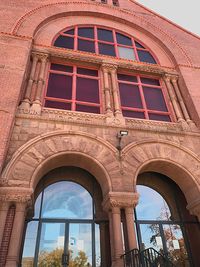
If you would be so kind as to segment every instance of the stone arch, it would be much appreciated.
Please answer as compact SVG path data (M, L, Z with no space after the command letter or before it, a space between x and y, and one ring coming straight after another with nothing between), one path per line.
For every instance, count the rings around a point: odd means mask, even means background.
M200 160L197 155L196 155L188 149L179 145L179 144L173 142L162 140L150 140L143 142L131 143L123 149L123 156L124 158L123 162L124 169L133 174L131 183L136 186L137 179L138 175L144 172L157 172L165 175L172 179L180 188L185 196L188 204L195 203L198 198L199 200L200 190L200 183L199 179L200 173Z
M54 19L68 15L87 15L95 17L101 17L108 18L114 21L119 21L136 28L144 32L161 45L163 49L171 58L175 63L176 61L175 56L183 64L192 65L192 61L188 54L184 49L173 36L171 36L168 32L161 29L158 24L148 20L141 14L124 9L117 9L109 5L103 5L98 3L92 2L88 2L75 1L71 2L60 2L42 5L28 12L21 17L16 23L13 28L12 33L13 34L17 35L33 37L39 29L50 21Z
M112 191L112 176L114 178L119 168L116 155L117 155L117 149L103 139L91 134L86 134L81 132L65 131L57 131L38 136L25 144L16 152L2 173L2 178L5 184L9 186L21 186L33 189L35 188L40 178L49 171L55 168L63 166L73 166L82 168L91 173L96 178L100 185L104 196L110 191Z

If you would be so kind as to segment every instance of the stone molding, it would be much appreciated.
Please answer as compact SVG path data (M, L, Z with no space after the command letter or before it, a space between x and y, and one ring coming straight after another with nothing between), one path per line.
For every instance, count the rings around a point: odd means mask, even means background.
M197 216L199 219L200 221L200 199L198 199L193 202L187 205L187 208L191 214Z
M0 202L24 203L28 205L27 206L31 205L32 201L32 198L33 190L28 188L16 187L0 187ZM18 204L19 208L21 207Z
M102 203L103 209L107 211L116 208L124 208L129 207L134 208L138 203L139 198L139 194L138 193L124 192L109 192L105 197Z

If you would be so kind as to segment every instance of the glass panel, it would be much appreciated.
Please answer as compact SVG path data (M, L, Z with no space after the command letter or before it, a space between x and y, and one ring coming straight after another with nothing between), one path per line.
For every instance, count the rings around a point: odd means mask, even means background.
M83 51L94 53L95 53L95 45L93 41L84 40L78 39L78 50Z
M76 111L91 113L101 114L100 113L100 108L95 106L90 106L78 105L77 103L76 107Z
M98 71L96 70L87 69L83 68L77 68L77 73L80 74L84 75L93 76L97 77L98 75Z
M78 36L89 38L94 39L94 28L88 27L84 28L78 28Z
M116 56L115 51L114 45L105 44L101 43L99 43L99 54L114 56Z
M145 47L144 47L139 43L135 41L135 46L138 48L144 48L145 50Z
M113 38L113 34L112 31L104 29L97 29L98 35L98 40L101 40L109 42L114 42Z
M40 193L35 202L34 209L34 218L39 218L40 213L41 203L42 193Z
M141 185L137 185L137 190L140 195L139 203L136 207L136 212L138 221L139 220L170 220L171 214L171 213L167 204L163 197L157 192L154 190L146 186Z
M92 219L93 215L92 208L92 199L89 193L81 186L72 182L61 181L63 182L58 182L49 186L45 188L44 193L42 211L42 218L61 218L82 219Z
M26 234L25 239L23 252L22 259L22 267L33 267L34 265L34 259L35 251L36 241L38 226L38 222L36 221L32 221L27 224Z
M49 97L59 98L66 99L71 99L72 97L72 77L70 76L58 74L52 73L50 73L49 78L48 84L47 93L46 95Z
M168 225L163 225L163 229L166 242L169 255L169 256L171 260L174 264L175 266L180 267L184 266L184 267L188 266L189 267L190 265L188 258L187 250L186 249L184 240L181 228L180 229L180 225L174 224L170 224Z
M139 60L142 62L153 63L151 64L156 64L156 62L152 55L147 51L139 50L137 50L138 56L139 56Z
M96 253L95 251L96 259L96 267L101 267L101 259L100 244L100 226L99 224L95 224L95 247ZM105 224L103 221L102 224ZM104 228L105 230L105 226L103 226Z
M135 60L135 56L134 51L132 48L120 47L118 45L119 57L122 58L133 60Z
M146 103L148 109L152 110L163 111L167 111L167 109L163 95L162 90L160 89L148 87L145 87L143 86L144 95Z
M51 70L55 70L59 71L72 73L73 71L73 67L71 66L62 65L58 64L51 64Z
M99 103L99 93L98 80L91 79L87 78L77 77L76 97L77 100L87 102L95 103Z
M150 78L140 77L142 83L151 85L155 85L160 86L160 83L158 79L154 79Z
M117 41L118 44L122 44L130 46L132 46L132 43L131 38L128 37L122 34L118 33L116 33Z
M137 82L137 77L123 74L119 74L117 75L119 80L128 81L133 82Z
M122 106L138 108L142 108L142 104L140 96L139 87L137 85L127 84L120 83L119 85L120 93L121 104Z
M71 104L69 103L59 102L46 100L45 103L45 107L58 109L71 110Z
M54 43L54 46L59 47L71 49L74 49L74 38L72 37L63 36L59 36Z
M152 247L158 251L159 252L163 252L163 245L160 233L159 226L160 225L156 224L152 223L153 224L140 224L140 228L142 240L142 245L141 243L142 248L141 249L143 250Z
M84 224L79 223L75 224L70 224L69 227L69 249L70 257L69 266L85 266L92 267L92 244L91 225L89 224Z
M168 115L164 115L158 114L149 113L149 119L152 120L163 121L170 122L171 120L169 116Z
M40 241L39 251L38 256L38 267L49 266L62 266L62 255L64 251L64 246L65 228L65 224L63 223L43 223L42 226Z
M64 32L65 34L74 35L74 29L70 29L72 30L68 30Z
M145 116L143 112L139 112L128 110L123 110L122 112L124 117L129 117L134 118L145 119Z

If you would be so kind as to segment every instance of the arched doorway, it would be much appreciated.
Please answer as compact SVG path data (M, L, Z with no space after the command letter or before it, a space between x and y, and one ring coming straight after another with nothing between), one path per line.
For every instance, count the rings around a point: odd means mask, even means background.
M67 267L68 266L97 267L101 266L100 232L100 225L107 222L101 207L102 196L100 188L94 177L87 172L79 168L71 167L62 167L54 170L45 175L36 188L36 193L34 209L34 214L27 222L23 247L22 254L21 266L25 267L34 266L42 267L45 266ZM105 247L107 244L101 244Z
M200 227L196 217L190 215L186 208L186 201L184 196L179 188L172 180L165 176L154 172L147 172L139 175L137 183L137 190L140 195L139 203L135 210L135 219L138 236L138 240L139 248L142 250L152 247L166 256L172 261L174 265L178 267L195 266L199 266L200 259L198 253L198 248L200 245Z

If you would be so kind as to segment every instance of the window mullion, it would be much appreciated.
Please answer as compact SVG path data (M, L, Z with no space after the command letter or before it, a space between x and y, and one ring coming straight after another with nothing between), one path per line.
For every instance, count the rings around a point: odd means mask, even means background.
M138 75L138 80L139 82L138 87L139 85L139 90L140 94L143 107L143 108L145 111L145 118L148 119L149 119L149 117L148 113L145 99L143 89L140 78Z
M75 65L73 68L73 74L72 89L72 103L71 110L74 111L76 110L76 91L77 75L77 68Z

